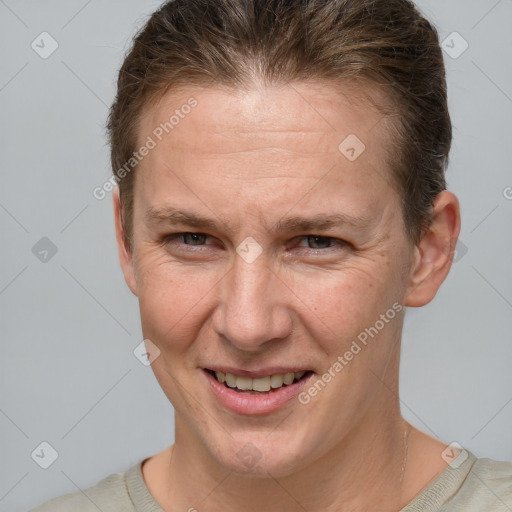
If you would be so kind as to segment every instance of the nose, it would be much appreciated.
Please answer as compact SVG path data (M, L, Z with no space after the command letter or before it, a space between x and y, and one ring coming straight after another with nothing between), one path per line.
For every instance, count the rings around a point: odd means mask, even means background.
M287 338L292 331L292 315L285 299L292 294L267 265L265 258L261 257L251 263L245 261L237 255L231 269L220 283L219 301L212 319L214 331L226 342L242 351L249 352L258 352L267 344Z

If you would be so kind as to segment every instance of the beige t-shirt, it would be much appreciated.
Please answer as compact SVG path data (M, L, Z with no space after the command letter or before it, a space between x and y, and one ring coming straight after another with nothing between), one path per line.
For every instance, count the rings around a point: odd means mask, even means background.
M399 512L512 512L512 462L502 462L484 458L478 459L470 451L465 451L410 503ZM143 479L141 468L142 460L125 472L112 474L92 487L48 501L29 512L114 512L164 512L150 493ZM206 505L192 504L190 509L207 510ZM466 454L466 458L460 465L457 461Z

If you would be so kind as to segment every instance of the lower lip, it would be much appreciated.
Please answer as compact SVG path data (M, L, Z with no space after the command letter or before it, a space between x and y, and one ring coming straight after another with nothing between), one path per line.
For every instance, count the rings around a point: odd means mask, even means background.
M214 394L219 402L226 408L238 414L251 415L261 415L273 413L281 408L296 397L312 374L292 384L276 389L269 393L263 393L259 395L234 391L218 381L215 377L205 370L203 370Z

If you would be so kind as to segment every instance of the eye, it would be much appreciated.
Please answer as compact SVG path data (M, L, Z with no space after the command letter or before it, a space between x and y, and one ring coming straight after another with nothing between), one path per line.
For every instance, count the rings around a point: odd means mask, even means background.
M194 247L207 249L211 249L212 241L210 236L204 233L194 232L183 232L166 235L162 240L163 244L174 245L177 251L181 246L184 251L186 247L190 247L190 251ZM302 248L313 253L318 252L329 252L337 248L342 249L350 245L349 242L333 237L316 235L307 235L299 237L299 241L296 247Z
M203 233L191 232L185 232L183 233L176 233L169 235L164 238L164 243L172 243L174 242L181 243L184 245L194 246L198 246L205 245L209 235Z
M343 246L348 244L345 241L331 237L314 235L308 235L304 237L302 241L306 242L308 248L316 250L328 249L336 245L340 245ZM302 244L301 247L305 247Z
M207 235L206 235L202 233L188 232L190 233L186 233L178 234L178 235L186 245L202 245L204 244L206 239L207 239Z

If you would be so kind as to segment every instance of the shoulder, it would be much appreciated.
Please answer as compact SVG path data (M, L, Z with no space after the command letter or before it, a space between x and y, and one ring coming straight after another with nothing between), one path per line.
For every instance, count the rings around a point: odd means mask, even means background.
M486 458L479 458L474 463L458 493L453 498L452 503L455 507L453 510L462 510L481 512L510 512L512 509L512 462L508 461L499 461Z
M135 512L132 501L128 492L126 481L126 476L128 472L133 470L140 466L140 462L125 473L115 473L108 476L95 485L85 489L64 495L50 500L29 511L32 512L97 512L100 510L107 512Z

